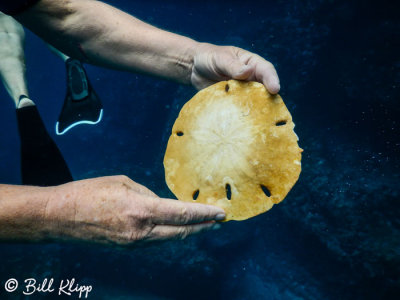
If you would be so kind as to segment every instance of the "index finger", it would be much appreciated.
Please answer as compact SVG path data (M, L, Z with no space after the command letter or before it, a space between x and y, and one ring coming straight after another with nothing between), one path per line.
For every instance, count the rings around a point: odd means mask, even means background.
M272 64L261 57L258 57L256 64L255 76L257 80L258 81L264 84L268 91L272 94L276 94L279 92L280 88L280 84L278 75L275 68Z
M155 224L174 225L180 225L200 223L210 221L221 221L225 218L225 214L224 210L216 206L208 205L197 203L191 203L174 200L170 199L161 198L159 199L155 199L156 203L153 213L153 221Z

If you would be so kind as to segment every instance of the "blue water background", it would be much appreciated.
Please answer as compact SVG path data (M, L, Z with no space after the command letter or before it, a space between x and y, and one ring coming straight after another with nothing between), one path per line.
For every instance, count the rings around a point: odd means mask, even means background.
M394 1L293 1L108 1L114 5L156 26L203 41L224 45L235 45L262 55L276 66L281 82L281 95L293 117L304 153L300 179L286 199L267 213L243 222L224 223L221 230L180 241L168 242L131 250L119 250L94 246L62 244L40 245L0 245L0 279L2 285L7 278L78 278L80 282L93 285L92 299L400 299L400 136L399 126L400 107L399 8ZM63 62L52 54L39 38L27 31L26 42L27 73L31 98L36 102L46 126L62 152L75 179L124 173L163 197L173 197L164 183L163 156L171 127L182 105L195 94L194 88L147 76L114 71L86 65L89 77L104 106L104 120L96 126L79 126L63 136L55 136L54 127L65 96L65 68ZM19 141L13 104L4 89L0 87L0 183L20 184ZM1 285L0 297L6 297Z

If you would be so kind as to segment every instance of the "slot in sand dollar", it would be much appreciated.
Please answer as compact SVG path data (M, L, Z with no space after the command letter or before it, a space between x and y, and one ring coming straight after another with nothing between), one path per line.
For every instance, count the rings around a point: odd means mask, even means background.
M267 211L274 205L282 201L296 182L301 171L301 149L298 145L298 138L294 131L294 122L280 95L271 95L262 84L255 82L245 82L231 80L219 82L200 91L183 106L173 127L168 143L164 159L165 176L167 185L180 201L209 204L223 208L226 212L226 220L244 220Z

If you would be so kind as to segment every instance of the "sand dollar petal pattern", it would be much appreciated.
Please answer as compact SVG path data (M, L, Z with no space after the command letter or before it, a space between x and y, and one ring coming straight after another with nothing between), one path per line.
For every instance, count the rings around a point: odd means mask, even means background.
M255 82L245 82L230 80L220 82L200 91L184 105L172 129L164 159L165 174L167 185L179 200L216 205L223 208L227 214L226 220L243 220L264 212L284 199L297 180L301 171L301 149L298 145L298 138L294 131L294 122L280 95L270 95L262 84Z

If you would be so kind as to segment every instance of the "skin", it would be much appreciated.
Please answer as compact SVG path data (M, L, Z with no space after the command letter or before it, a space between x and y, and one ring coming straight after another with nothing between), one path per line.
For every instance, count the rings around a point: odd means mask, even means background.
M258 55L233 46L218 46L206 43L200 43L189 38L165 31L145 23L130 15L102 2L90 0L66 0L62 1L42 0L28 10L16 16L16 19L50 44L72 57L97 65L121 70L146 73L188 84L192 84L199 89L203 88L213 83L230 78L245 80L255 80L263 83L271 93L278 93L280 88L279 81L276 71L272 64Z
M35 105L31 99L26 98L19 102L20 94L29 97L29 94L26 77L26 71L24 49L25 37L25 33L22 25L13 18L0 12L0 78L14 103L16 108L20 108L31 105ZM48 45L51 51L65 61L69 58L68 57L53 47Z
M0 12L0 77L7 91L17 107L20 94L23 95L29 96L26 81L25 70L24 43L25 35L22 26L11 17Z
M43 187L0 185L0 239L4 241L41 241L46 240L87 241L104 244L123 246L129 246L143 242L156 241L170 239L182 239L191 234L220 227L215 221L224 219L223 210L213 206L198 204L190 204L170 199L162 199L145 187L131 180L125 176L111 176L77 181L54 187Z
M272 64L258 55L233 46L218 46L201 42L156 28L102 2L90 0L41 0L29 9L14 17L20 22L47 42L67 55L95 65L121 70L146 73L186 84L191 84L199 90L218 81L229 79L252 80L262 82L271 94L278 93L280 88L278 76ZM124 246L151 241L179 238L184 238L188 235L220 227L216 222L224 219L225 214L223 210L214 206L181 202L160 198L148 189L124 176L113 176L77 181L54 187L40 187L0 185L0 240L13 240L34 241L49 240L86 241Z

